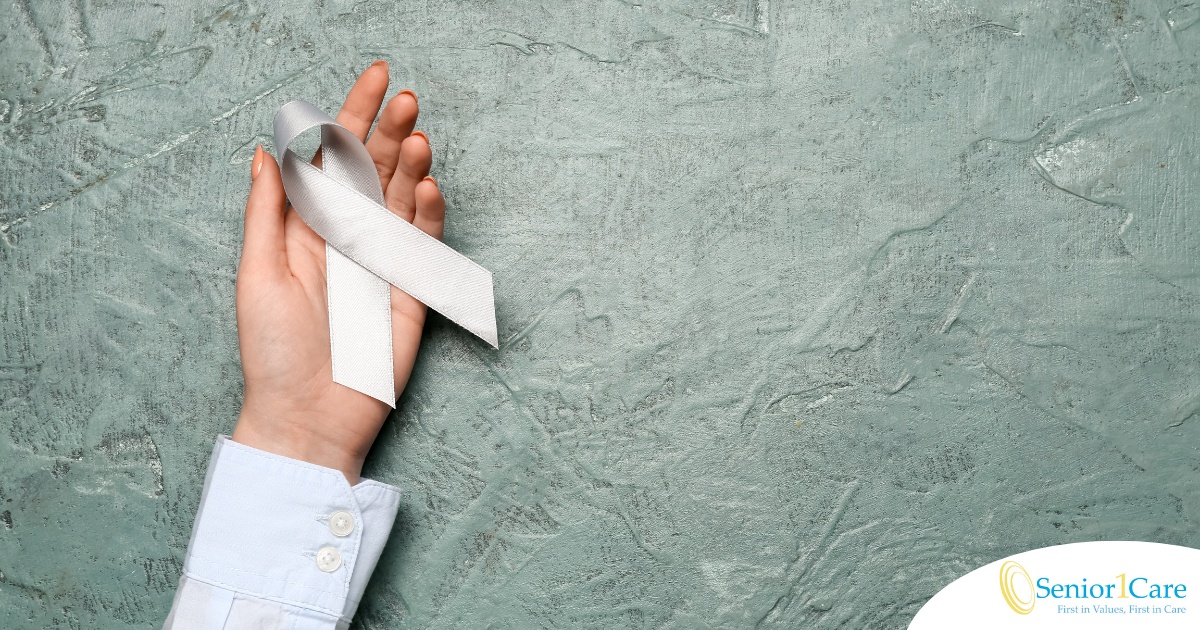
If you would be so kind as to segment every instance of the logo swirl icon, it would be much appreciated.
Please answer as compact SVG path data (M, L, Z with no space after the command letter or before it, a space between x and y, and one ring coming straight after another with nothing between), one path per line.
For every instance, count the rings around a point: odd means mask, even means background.
M1003 562L999 571L1000 590L1008 606L1015 612L1022 615L1027 615L1033 611L1036 600L1033 585L1033 580L1022 565L1012 560Z

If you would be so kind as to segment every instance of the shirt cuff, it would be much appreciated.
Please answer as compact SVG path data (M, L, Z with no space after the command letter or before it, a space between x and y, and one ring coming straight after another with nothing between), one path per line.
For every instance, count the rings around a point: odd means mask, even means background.
M186 577L249 595L310 610L349 622L354 614L392 528L398 510L401 491L396 487L365 479L351 487L340 471L255 449L219 435L213 451L183 570Z

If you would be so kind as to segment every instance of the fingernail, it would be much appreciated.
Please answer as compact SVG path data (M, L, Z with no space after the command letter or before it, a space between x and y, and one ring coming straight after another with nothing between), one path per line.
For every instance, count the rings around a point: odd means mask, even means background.
M385 61L381 59L376 61L371 64L371 67L382 66L386 66L386 61Z
M397 94L403 94L407 93L408 94L415 100L417 100L417 95L412 90L408 89L403 89Z
M426 176L422 179L432 182L435 186L437 185L437 181L431 176Z
M255 154L252 163L251 171L252 181L256 179L261 169L263 160L263 151L260 143L256 148Z
M414 130L411 134L415 136L419 136L423 139L424 139L427 144L429 144L429 140L427 136L423 132L418 130Z

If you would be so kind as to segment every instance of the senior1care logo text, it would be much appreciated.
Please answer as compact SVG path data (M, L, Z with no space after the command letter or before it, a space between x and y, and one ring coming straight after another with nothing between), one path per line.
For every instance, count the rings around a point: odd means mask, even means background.
M1187 596L1187 585L1182 583L1159 583L1143 576L1130 578L1124 573L1115 576L1113 581L1106 582L1079 578L1077 582L1063 582L1044 576L1033 579L1021 564L1013 560L1005 560L999 568L999 589L1005 601L1014 612L1022 615L1031 613L1038 600L1050 600L1044 605L1054 604L1056 613L1081 615L1096 614L1186 614L1183 601ZM1132 600L1127 603L1111 600Z
M913 630L972 627L980 628L1200 628L1200 550L1164 544L1120 541L1076 543L1029 551L988 564L952 582L927 602L909 626Z

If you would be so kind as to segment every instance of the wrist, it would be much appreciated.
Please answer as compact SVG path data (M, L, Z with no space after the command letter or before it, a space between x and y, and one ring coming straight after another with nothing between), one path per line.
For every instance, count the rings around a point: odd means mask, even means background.
M281 419L290 416L270 415L262 414L244 406L230 438L235 442L274 454L340 471L351 486L357 484L360 478L365 455L343 447L328 435L317 433L311 428L322 426L320 422L300 422Z

